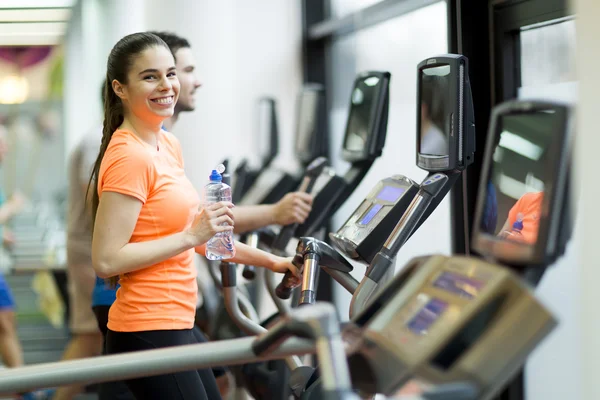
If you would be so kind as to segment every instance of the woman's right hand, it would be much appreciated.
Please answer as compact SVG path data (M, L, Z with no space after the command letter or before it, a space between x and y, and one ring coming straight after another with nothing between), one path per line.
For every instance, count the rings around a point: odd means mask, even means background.
M192 226L187 230L187 234L192 238L192 243L194 247L202 245L212 238L215 234L228 231L233 231L234 220L232 210L233 204L229 202L218 202L200 209L194 220Z

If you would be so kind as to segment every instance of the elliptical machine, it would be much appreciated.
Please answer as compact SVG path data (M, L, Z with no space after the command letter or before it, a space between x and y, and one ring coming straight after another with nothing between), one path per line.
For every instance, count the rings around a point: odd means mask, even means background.
M357 311L342 332L354 389L364 397L378 393L393 397L412 378L422 391L421 398L464 400L492 399L520 369L528 356L558 323L543 305L536 300L530 287L556 259L564 253L571 232L569 208L569 173L571 146L567 108L559 104L526 101L507 103L494 108L487 142L473 233L474 247L487 261L474 257L425 256L413 259L361 309ZM402 218L370 265L382 258L393 258L404 244L399 233L408 221ZM323 398L318 370L296 394L303 399ZM310 371L298 369L292 373L291 384L297 384ZM512 236L504 232L505 220L517 225ZM517 194L515 185L507 185L506 176L522 183ZM315 264L329 267L331 260L324 256ZM532 144L540 149L534 154L529 150ZM526 214L519 218L517 210L521 210ZM508 140L516 136L523 140Z
M474 161L475 141L474 113L469 78L468 60L464 56L449 54L423 60L418 66L417 103L422 105L418 107L417 122L417 166L429 173L419 185L401 174L380 181L339 230L329 235L334 246L346 256L369 266L360 284L350 275L352 267L344 258L326 243L315 238L303 237L297 245L295 259L299 267L303 265L304 275L299 305L314 303L318 269L313 272L321 257L327 257L326 271L353 294L350 310L350 317L364 307L370 297L385 280L394 264L396 256L388 257L378 252L391 234L402 246L438 206L460 177L463 171ZM275 292L279 296L290 289L283 279Z
M309 166L298 190L305 191L314 194L313 210L305 223L301 225L295 224L281 228L277 235L263 231L260 237L260 242L278 254L285 254L287 245L298 232L305 232L312 234L322 226L327 216L333 214L344 202L360 183L374 162L382 153L385 141L389 103L389 73L373 71L359 74L354 82L351 99L351 104L343 150L345 160L352 164L344 176L337 175L327 164L325 159L319 158L313 161ZM289 392L286 376L290 370L282 361L273 361L268 363L261 363L244 366L243 373L236 374L236 380L245 382L243 384L255 398L285 398ZM227 330L227 335L217 335L221 339L235 337L245 334L258 334L263 330L255 324L237 326L234 321L229 325L220 319L217 326ZM261 324L268 327L279 315L289 313L289 305L279 300L276 304L279 312ZM274 288L274 273L264 270L265 280L270 293ZM297 359L292 365L292 369L298 369L301 365Z

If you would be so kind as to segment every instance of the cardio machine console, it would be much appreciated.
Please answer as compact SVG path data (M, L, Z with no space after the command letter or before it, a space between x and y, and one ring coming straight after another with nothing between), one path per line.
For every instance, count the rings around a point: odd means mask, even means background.
M361 391L391 395L417 374L420 380L433 385L461 381L473 383L477 388L481 397L486 399L501 387L522 365L529 354L556 325L556 321L525 285L510 270L478 259L462 257L431 256L414 259L385 287L366 309L356 316L347 330L350 342L349 359L353 382ZM369 373L364 372L367 364Z
M403 215L418 191L419 185L403 175L395 175L380 181L376 185L340 229L335 233L330 233L330 237L335 247L351 258L365 262L370 263L394 228L395 224Z

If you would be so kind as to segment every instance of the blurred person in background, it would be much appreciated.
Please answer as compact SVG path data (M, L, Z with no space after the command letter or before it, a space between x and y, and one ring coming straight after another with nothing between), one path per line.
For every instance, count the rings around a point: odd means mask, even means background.
M96 356L102 354L103 337L92 309L92 299L97 277L92 267L91 254L92 228L91 212L86 202L89 179L97 156L102 130L101 123L84 135L71 154L68 167L67 244L67 279L70 313L69 327L71 338L63 354L62 360L69 360ZM84 385L74 385L58 388L53 398L55 400L69 400L84 390ZM104 82L101 87L102 103L104 103Z
M15 310L15 302L9 286L3 274L0 274L0 353L4 367L11 368L24 366L23 350L17 334L17 330ZM14 239L6 226L10 219L22 211L27 199L17 190L10 198L6 199L3 189L0 186L0 236L3 240L3 245L11 247L14 243ZM9 150L7 133L7 129L0 124L0 165L3 162ZM45 391L39 391L21 394L20 396L23 400L46 399L51 392Z

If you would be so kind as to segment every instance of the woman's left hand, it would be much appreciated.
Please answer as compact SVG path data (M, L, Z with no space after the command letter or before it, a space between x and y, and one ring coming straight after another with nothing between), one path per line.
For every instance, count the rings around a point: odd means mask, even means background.
M294 276L296 276L299 280L302 276L302 272L292 263L293 257L286 258L282 257L277 257L277 261L273 265L272 269L274 272L283 273L287 272L288 270L292 272Z

